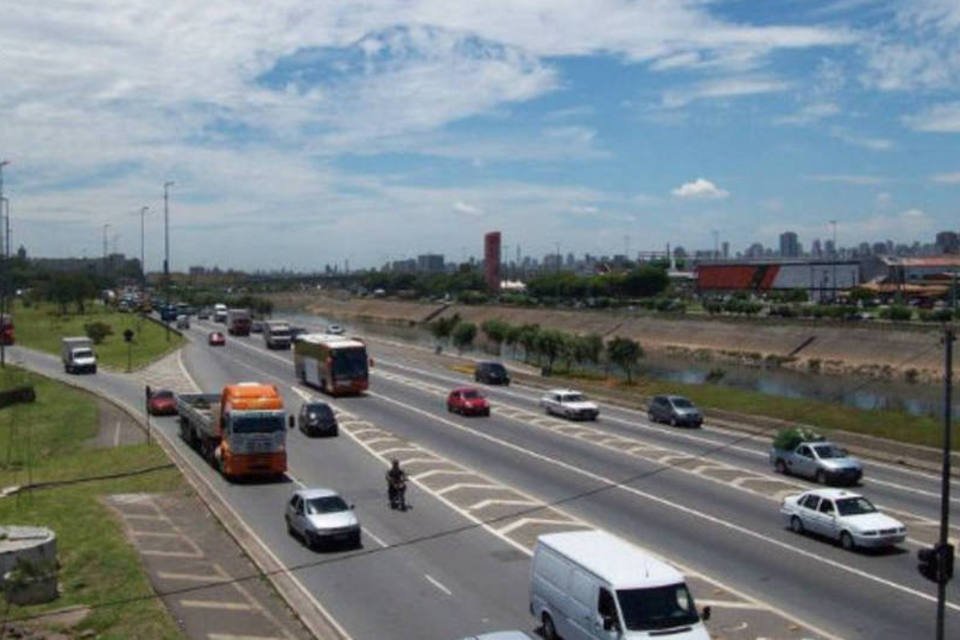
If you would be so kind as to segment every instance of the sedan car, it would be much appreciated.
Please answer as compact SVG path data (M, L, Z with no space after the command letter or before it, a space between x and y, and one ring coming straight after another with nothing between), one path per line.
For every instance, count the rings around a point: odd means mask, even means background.
M838 541L844 549L889 547L904 542L906 535L906 528L900 521L879 512L869 500L859 494L839 489L820 489L786 497L781 505L780 511L791 530L797 533L811 532Z
M250 328L251 333L263 333L264 325L264 321L260 320L252 320Z
M355 514L353 505L349 505L333 490L322 488L310 488L297 490L287 502L284 517L289 534L300 538L309 548L315 548L323 544L339 543L355 547L361 547L361 527Z
M487 399L475 388L459 388L451 391L448 396L447 401L447 407L448 411L465 415L475 415L490 416L490 405Z
M659 395L652 398L648 405L648 419L653 422L664 422L674 426L686 426L698 428L702 425L703 419L702 413L692 402L683 396L671 395Z
M475 367L474 374L474 381L492 385L510 385L510 377L504 365L498 362L478 362Z
M338 436L338 425L336 417L329 404L325 402L307 402L302 404L297 418L299 429L307 436L316 436L323 435Z
M554 389L547 392L540 400L540 405L548 415L552 414L571 419L594 420L598 417L599 409L597 404L586 399L582 393L568 389Z
M165 415L173 415L177 414L177 407L175 393L169 390L163 389L161 390L151 391L147 403L147 408L150 415L158 416Z
M225 346L225 337L223 333L218 331L212 331L208 336L208 344L211 346Z

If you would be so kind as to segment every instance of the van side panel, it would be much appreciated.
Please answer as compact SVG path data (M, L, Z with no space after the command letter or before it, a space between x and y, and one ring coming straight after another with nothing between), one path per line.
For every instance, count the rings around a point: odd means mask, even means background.
M531 612L538 620L542 620L543 614L547 613L553 620L560 635L564 636L565 602L567 597L570 573L570 565L564 558L543 545L538 545L535 551L531 574Z

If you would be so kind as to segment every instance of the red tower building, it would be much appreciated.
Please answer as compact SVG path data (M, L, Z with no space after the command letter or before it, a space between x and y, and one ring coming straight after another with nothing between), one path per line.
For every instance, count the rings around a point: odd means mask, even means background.
M493 293L499 293L501 280L500 269L501 235L499 231L495 231L485 234L484 239L484 267L485 279L488 292Z

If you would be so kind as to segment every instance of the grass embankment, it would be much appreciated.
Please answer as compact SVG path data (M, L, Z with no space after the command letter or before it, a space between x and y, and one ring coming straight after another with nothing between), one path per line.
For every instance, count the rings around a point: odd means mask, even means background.
M107 494L183 490L182 478L176 469L165 469L125 478L72 484L29 491L0 500L0 523L47 527L57 533L62 597L48 604L25 607L11 606L5 617L9 620L24 619L42 612L79 604L91 608L91 613L77 628L94 631L98 638L182 638L178 628L152 590L134 549L127 542L119 522L98 498ZM35 403L14 405L0 410L0 486L67 480L121 473L169 463L158 446L136 445L105 449L94 448L86 444L98 431L98 412L95 400L88 395L58 383L9 366L0 373L0 389L26 383L34 385L37 397Z
M133 369L144 366L182 345L184 339L172 331L168 332L163 326L142 318L137 314L118 312L99 304L89 303L84 314L71 313L67 315L61 315L55 305L41 303L26 307L18 301L13 311L17 344L59 355L61 337L86 335L84 325L94 322L103 322L111 327L112 335L107 336L101 344L94 346L100 365L116 370L126 370L128 362L128 344L124 341L123 334L126 329L132 329L135 333L130 352L130 361Z

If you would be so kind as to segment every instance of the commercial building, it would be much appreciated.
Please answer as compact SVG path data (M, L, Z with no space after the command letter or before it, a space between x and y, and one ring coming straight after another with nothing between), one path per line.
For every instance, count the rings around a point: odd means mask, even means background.
M500 291L501 279L500 271L501 235L499 231L493 231L484 235L484 268L485 280L488 292L493 293L497 293Z
M780 249L780 256L786 258L793 258L801 256L801 251L797 234L794 232L788 231L781 234L779 239Z
M424 273L443 273L445 268L444 255L440 254L424 254L417 257L417 271Z
M805 289L812 300L833 300L839 292L858 286L862 283L861 262L851 260L777 260L772 261L709 263L698 265L696 269L696 288L700 293L742 291L762 293L778 290Z

